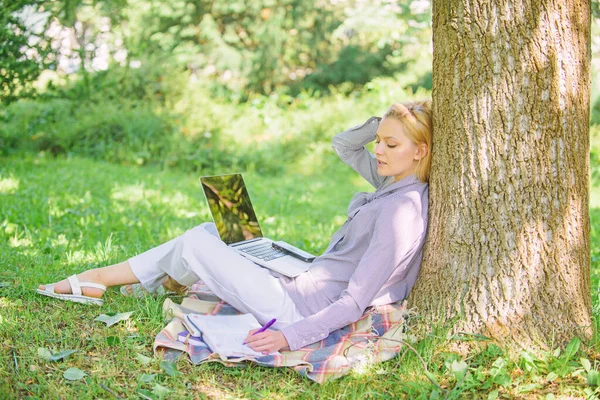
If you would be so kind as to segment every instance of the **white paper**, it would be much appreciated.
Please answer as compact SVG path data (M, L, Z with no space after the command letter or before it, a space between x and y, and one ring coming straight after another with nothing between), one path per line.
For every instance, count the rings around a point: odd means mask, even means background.
M250 330L262 328L261 325L252 314L230 315L220 315L210 316L195 314L188 314L187 318L189 322L199 329L202 333L203 340L208 344L212 351L223 356L246 356L263 357L262 353L254 351L248 346L243 344L244 340ZM270 354L280 354L277 352Z

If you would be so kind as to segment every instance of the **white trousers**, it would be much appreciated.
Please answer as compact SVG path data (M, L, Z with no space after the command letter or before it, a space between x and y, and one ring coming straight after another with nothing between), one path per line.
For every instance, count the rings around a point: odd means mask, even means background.
M273 328L280 329L304 318L280 283L268 270L248 260L222 242L213 223L205 223L187 231L182 235L132 258L128 260L134 274L145 288L151 292L155 291L168 275L183 286L190 286L200 279L220 298L242 312L253 314L262 325L273 318L278 319Z

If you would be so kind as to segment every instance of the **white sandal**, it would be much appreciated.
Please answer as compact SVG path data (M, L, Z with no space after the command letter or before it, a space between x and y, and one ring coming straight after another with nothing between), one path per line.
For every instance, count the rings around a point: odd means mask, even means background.
M81 288L84 287L88 287L100 289L106 291L106 286L91 282L80 282L76 275L73 275L67 278L72 290L72 294L63 294L54 292L54 283L45 285L45 290L37 289L37 293L47 296L63 300L86 304L94 304L100 306L103 304L104 300L100 298L96 298L88 296L83 296Z

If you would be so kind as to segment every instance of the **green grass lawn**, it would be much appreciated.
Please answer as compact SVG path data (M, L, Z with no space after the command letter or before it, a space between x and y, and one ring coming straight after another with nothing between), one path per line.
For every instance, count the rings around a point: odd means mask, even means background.
M198 180L198 175L158 169L120 166L84 159L52 159L30 156L26 158L0 158L0 342L0 398L115 398L111 391L123 398L357 398L452 398L465 397L502 398L535 397L550 398L554 395L593 396L597 388L586 383L597 369L595 342L582 344L578 351L537 356L525 354L510 360L501 348L493 346L464 358L447 350L452 340L437 330L414 344L437 384L426 379L421 361L412 353L323 385L316 384L287 369L270 369L250 365L245 368L228 368L218 365L192 366L184 357L177 363L178 375L170 376L161 366L161 359L152 355L153 338L165 325L160 311L165 297L134 299L121 296L116 288L108 290L103 308L58 301L34 294L37 284L53 282L85 269L116 263L176 236L210 218ZM324 250L333 231L344 221L347 203L356 191L370 188L343 164L320 164L305 160L300 173L277 176L265 176L249 171L245 178L264 232L316 253ZM600 257L600 187L592 189L592 287L597 288ZM130 319L110 327L92 320L102 313L134 311ZM40 347L53 351L78 350L61 361L45 361L38 353ZM82 379L71 382L62 376L72 366L88 374ZM598 315L596 290L593 288L594 314ZM580 357L591 360L590 372Z

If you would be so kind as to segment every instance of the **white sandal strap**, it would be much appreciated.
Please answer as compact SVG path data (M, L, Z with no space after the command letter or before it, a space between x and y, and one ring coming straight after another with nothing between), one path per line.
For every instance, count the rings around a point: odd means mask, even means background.
M72 275L67 278L68 281L71 287L71 291L73 295L82 295L82 293L79 281L76 275Z
M81 282L79 283L80 287L88 287L100 289L104 291L106 291L106 286L99 284L91 282Z
M90 287L100 289L104 291L106 291L106 286L99 284L91 282L80 282L76 275L73 275L67 278L67 279L71 286L71 290L73 295L82 295L81 287Z

